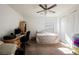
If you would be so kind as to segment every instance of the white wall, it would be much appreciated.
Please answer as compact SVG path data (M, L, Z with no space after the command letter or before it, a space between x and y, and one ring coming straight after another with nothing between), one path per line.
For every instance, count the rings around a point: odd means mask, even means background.
M14 29L18 27L19 22L20 18L20 14L19 14L16 12L11 8L7 5L0 5L0 38L7 34L11 33L11 31L12 33Z
M72 39L73 35L79 33L79 26L78 28L79 24L79 10L77 6L76 8L72 9L73 11L74 12L67 12L68 14L63 17L59 18L61 19L61 31L62 41L66 42L67 43L72 44ZM75 12L74 10L75 9Z
M47 31L52 32L58 33L56 32L58 32L57 27L58 29L57 24L57 18L53 17L38 17L36 18L31 18L27 19L26 17L27 27L27 29L31 31L31 36L35 36L37 30L38 31L42 31L47 29ZM54 25L54 30L53 27L53 23Z
M1 23L0 28L0 37L2 37L7 34L11 34L9 33L13 32L14 29L18 27L19 22L21 15L17 13L17 12L7 5L0 5L0 25ZM27 30L30 30L31 32L31 36L35 36L36 32L37 31L41 31L46 29L50 29L46 31L55 32L55 33L58 32L57 27L58 29L57 24L57 18L53 17L38 17L34 18L36 17L32 18L26 16L24 17L25 19L23 20L26 20L27 26ZM54 26L54 30L53 28L53 24L55 24Z

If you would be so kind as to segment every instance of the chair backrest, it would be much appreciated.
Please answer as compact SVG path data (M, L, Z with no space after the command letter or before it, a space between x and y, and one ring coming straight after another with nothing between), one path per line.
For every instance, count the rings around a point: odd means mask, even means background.
M25 42L29 41L30 33L30 32L29 30L26 34L26 36L21 37L20 41L24 43Z
M15 35L18 34L22 33L20 32L22 31L18 28L16 29L15 30Z
M30 31L28 31L26 35L26 37L29 41L30 34Z

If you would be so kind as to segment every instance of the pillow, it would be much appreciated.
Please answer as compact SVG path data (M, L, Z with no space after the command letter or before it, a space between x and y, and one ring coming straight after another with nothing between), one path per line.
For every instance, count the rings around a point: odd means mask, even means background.
M5 42L2 41L0 41L0 45L1 45Z

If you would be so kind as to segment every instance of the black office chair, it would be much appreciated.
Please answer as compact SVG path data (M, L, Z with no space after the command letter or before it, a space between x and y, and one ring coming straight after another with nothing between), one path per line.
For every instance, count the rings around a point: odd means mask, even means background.
M14 30L15 34L16 35L21 33L21 30L18 28Z
M28 31L26 35L26 42L29 41L30 35L30 31Z
M20 42L21 40L22 45L21 43L21 47L26 47L24 46L29 44L28 43L30 35L30 31L28 31L25 36L21 37Z

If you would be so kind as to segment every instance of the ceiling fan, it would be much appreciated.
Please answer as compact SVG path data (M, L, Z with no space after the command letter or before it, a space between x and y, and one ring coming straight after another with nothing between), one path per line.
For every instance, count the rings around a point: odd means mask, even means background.
M53 5L48 7L48 5L46 4L39 4L38 6L42 8L43 10L37 12L37 13L44 12L46 15L47 13L47 11L54 13L56 12L51 10L49 10L57 6L58 5L54 4Z

